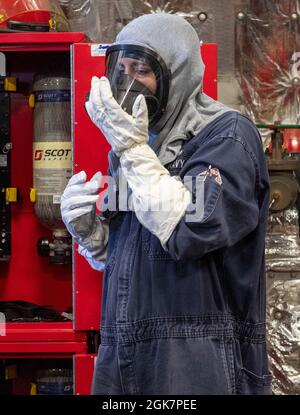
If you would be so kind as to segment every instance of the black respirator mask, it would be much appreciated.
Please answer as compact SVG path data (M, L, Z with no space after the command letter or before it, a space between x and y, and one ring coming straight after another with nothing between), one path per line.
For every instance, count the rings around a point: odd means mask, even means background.
M145 97L148 109L149 123L149 127L152 129L159 120L166 108L169 92L170 75L165 64L158 54L147 48L134 45L113 45L107 49L106 56L106 77L109 79L113 95L116 100L119 104L127 113L132 114L132 108L137 96L141 94Z

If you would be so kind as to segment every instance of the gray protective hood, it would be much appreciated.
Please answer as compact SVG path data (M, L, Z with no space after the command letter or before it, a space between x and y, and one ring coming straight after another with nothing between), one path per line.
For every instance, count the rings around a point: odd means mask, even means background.
M118 35L114 44L126 44L139 45L150 49L160 55L171 73L171 78L168 103L164 114L155 126L155 130L158 134L151 146L158 156L162 164L165 165L175 160L182 146L183 142L199 133L205 126L224 113L234 110L210 98L203 93L203 82L204 65L200 53L200 41L196 32L192 26L180 16L164 13L155 13L141 16L126 25ZM118 159L111 151L109 156L111 173L115 176L118 163Z

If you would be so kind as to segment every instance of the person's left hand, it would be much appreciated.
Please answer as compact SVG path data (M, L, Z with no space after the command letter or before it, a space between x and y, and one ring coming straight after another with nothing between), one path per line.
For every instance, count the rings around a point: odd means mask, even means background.
M91 119L104 135L115 153L120 156L123 151L131 147L135 144L139 144L146 143L148 139L148 111L145 99L143 95L139 95L136 99L133 106L132 115L130 115L124 111L114 98L110 86L109 80L105 77L98 78L94 76L91 83L91 90L89 99L85 105L87 111Z

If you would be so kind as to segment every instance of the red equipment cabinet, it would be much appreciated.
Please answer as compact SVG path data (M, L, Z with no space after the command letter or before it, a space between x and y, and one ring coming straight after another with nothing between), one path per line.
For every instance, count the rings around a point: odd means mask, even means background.
M56 65L68 68L72 80L71 48L74 43L84 41L84 35L80 33L27 33L23 34L0 34L0 52L5 53L8 76L17 77L17 92L10 93L10 116L12 149L11 154L11 186L19 188L21 197L19 201L11 204L11 235L12 249L10 262L0 262L0 301L23 300L42 305L50 305L62 312L73 304L74 322L38 322L6 323L6 336L0 336L0 358L8 361L31 361L41 359L46 362L59 361L70 361L73 367L74 389L75 394L88 394L90 389L95 353L89 353L89 342L92 325L84 316L88 310L87 306L81 308L77 306L80 293L78 289L74 290L76 275L72 271L72 265L60 265L50 264L48 259L40 257L35 246L39 238L50 236L50 232L39 224L34 212L34 207L29 198L29 193L33 183L32 149L33 133L33 112L28 103L29 96L32 91L33 78L35 74L51 72ZM89 286L94 297L98 297L94 289L100 290L101 277L87 267L87 274L91 274L97 283L97 287ZM76 326L76 317L85 322L79 331ZM20 393L20 388L16 387L13 389Z
M89 92L92 75L100 76L104 74L105 60L105 47L84 43L84 35L80 33L26 33L22 34L0 34L0 51L6 55L8 75L17 78L19 87L16 92L11 93L11 140L12 186L20 189L21 199L12 205L11 226L12 254L9 263L0 262L0 301L23 300L42 305L48 304L63 312L69 305L73 304L73 322L33 323L6 323L6 336L0 336L0 359L73 359L74 394L89 394L96 352L90 350L89 341L94 331L99 331L102 277L101 273L92 270L88 263L77 252L76 246L73 252L73 265L62 265L50 264L47 258L42 258L37 254L36 243L40 237L51 235L37 220L28 194L32 185L32 160L33 114L28 102L34 75L58 65L65 65L69 68L72 88L72 120L73 166L74 173L85 169L89 179L98 169L105 175L108 167L107 156L109 149L107 142L90 120L84 108L84 103ZM215 44L204 44L201 51L206 68L204 80L204 91L213 98L217 98L217 49Z

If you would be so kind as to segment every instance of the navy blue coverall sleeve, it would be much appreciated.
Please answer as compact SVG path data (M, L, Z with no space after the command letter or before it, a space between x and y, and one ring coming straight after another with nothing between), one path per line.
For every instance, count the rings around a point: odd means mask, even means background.
M204 142L196 148L194 153L186 162L180 175L195 177L207 170L209 166L219 170L222 183L213 175L207 175L204 185L204 213L200 219L187 220L187 214L181 219L168 241L166 247L173 259L180 260L198 259L210 252L223 248L232 246L250 233L257 227L259 220L259 209L258 196L260 176L258 161L254 151L241 140L236 137L214 137Z

